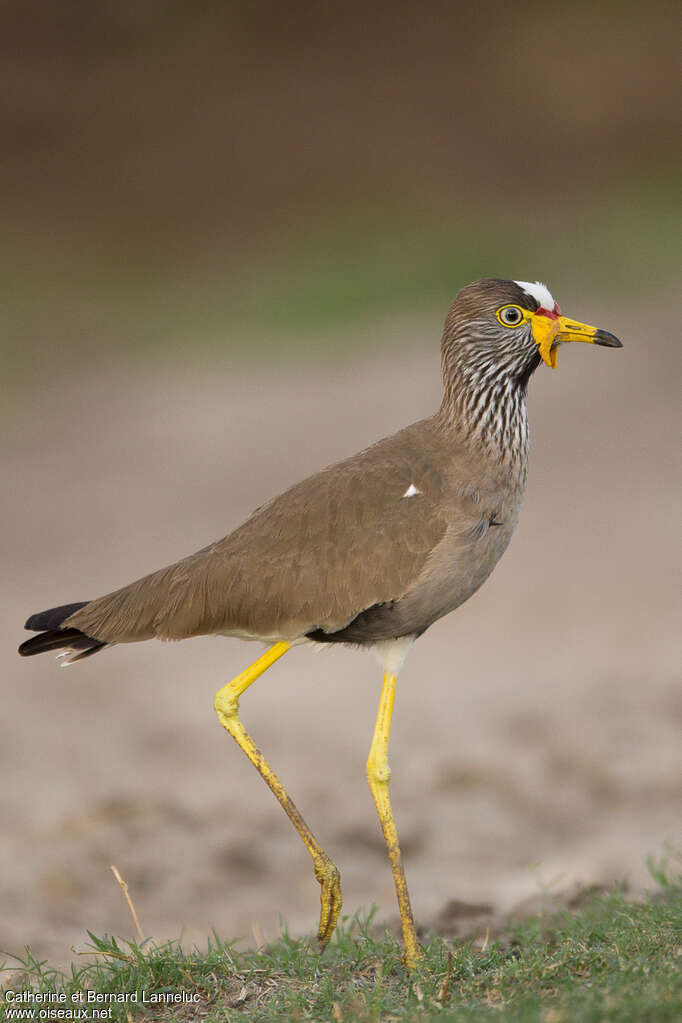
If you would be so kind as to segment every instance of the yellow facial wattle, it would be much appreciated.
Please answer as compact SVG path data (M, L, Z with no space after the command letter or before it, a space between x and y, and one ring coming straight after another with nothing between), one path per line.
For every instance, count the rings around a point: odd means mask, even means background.
M559 331L561 318L553 315L549 316L543 313L534 313L531 318L531 326L534 339L538 346L539 353L546 365L555 369L557 364L557 352L556 347L552 348Z

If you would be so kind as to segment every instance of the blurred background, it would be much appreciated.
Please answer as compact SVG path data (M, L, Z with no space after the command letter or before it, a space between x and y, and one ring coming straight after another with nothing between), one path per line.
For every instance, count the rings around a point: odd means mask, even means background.
M557 374L540 371L531 388L532 459L526 507L511 549L483 591L416 644L401 679L392 740L393 798L419 923L473 930L539 894L625 879L636 889L650 882L644 860L680 840L679 606L674 581L678 522L679 265L678 117L675 85L677 4L367 4L78 0L0 4L2 273L3 580L1 624L5 664L0 742L0 948L66 960L87 931L131 934L132 925L108 864L115 863L129 884L146 934L200 941L215 927L224 937L273 937L283 916L296 934L313 930L319 895L306 854L270 794L213 718L212 693L253 658L256 649L227 639L121 648L60 673L50 657L21 662L14 652L29 612L105 592L222 536L265 499L306 474L433 410L439 400L438 340L446 308L459 287L482 275L546 280L565 312L619 334L625 350L563 349ZM357 653L297 651L279 663L242 703L245 721L343 873L348 911L377 902L382 922L394 916L391 878L363 772L381 682L374 661Z

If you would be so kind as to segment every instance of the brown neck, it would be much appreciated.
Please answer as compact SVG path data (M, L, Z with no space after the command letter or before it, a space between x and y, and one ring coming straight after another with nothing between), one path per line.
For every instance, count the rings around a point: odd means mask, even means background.
M470 447L509 468L514 467L524 480L528 451L528 428L526 402L527 382L536 365L529 366L520 374L513 366L504 364L497 358L489 358L484 351L476 357L474 352L443 345L443 370L444 394L438 417L444 428L455 432Z

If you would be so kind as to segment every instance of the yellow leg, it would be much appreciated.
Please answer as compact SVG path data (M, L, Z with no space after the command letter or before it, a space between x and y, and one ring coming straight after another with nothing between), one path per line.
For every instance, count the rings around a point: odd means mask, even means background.
M367 763L367 777L377 810L391 864L400 913L405 950L405 964L411 971L423 956L418 943L397 833L389 798L389 784L391 773L388 761L388 746L396 683L396 675L384 674L378 714L373 738Z
M213 700L219 721L232 736L256 768L279 802L301 837L313 860L315 876L321 886L321 911L318 938L322 949L326 946L336 925L342 903L339 872L313 835L299 811L253 741L244 728L239 717L239 699L243 692L289 649L289 643L281 642L274 645L253 664L229 683L220 689Z

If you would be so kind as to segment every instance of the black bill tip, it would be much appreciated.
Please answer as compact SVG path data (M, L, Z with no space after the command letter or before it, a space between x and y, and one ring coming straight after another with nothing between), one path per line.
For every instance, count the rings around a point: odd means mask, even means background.
M593 338L593 343L602 346L614 348L622 348L623 346L622 342L613 334L603 329L598 329Z

